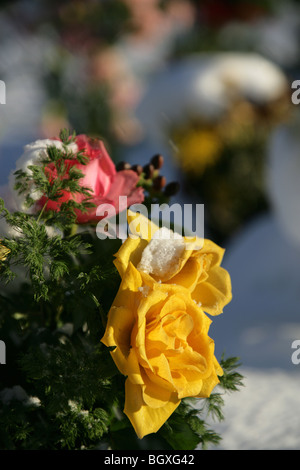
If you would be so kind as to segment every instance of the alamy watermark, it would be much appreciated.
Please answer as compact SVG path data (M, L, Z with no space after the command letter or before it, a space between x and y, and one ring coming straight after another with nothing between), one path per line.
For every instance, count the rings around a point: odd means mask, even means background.
M6 364L6 346L4 342L5 341L0 340L0 364Z
M292 354L291 357L292 363L295 365L299 365L300 363L300 340L294 340L292 343L291 348L295 350Z
M2 104L6 104L6 86L4 81L0 80L0 105Z
M183 204L175 203L171 205L165 204L151 204L150 210L143 204L135 204L130 207L130 211L136 214L134 221L127 222L127 210L119 211L117 220L117 211L114 205L108 204L102 204L97 207L96 215L103 218L98 223L96 229L97 237L102 240L108 238L126 240L128 237L133 238L153 238L154 234L158 227L168 229L160 232L160 239L171 239L185 237L193 241L196 236L199 240L204 238L204 204ZM127 208L127 196L119 196L119 208ZM146 235L143 230L143 222L145 217L150 221Z

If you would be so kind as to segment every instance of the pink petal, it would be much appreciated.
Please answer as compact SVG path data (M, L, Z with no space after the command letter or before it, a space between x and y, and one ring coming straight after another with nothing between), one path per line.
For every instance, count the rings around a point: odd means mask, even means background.
M79 150L84 151L85 155L91 159L89 160L97 159L101 160L101 164L103 171L109 175L112 175L116 173L115 166L108 153L103 142L98 139L93 139L83 134L81 134L76 137L76 142Z
M121 212L133 204L142 203L144 200L144 191L142 187L136 187L139 177L136 173L131 170L124 170L116 173L109 191L106 197L96 196L91 200L96 206L89 209L87 213L78 213L77 217L78 223L86 223L98 221L106 216L101 217L96 215L97 209L98 206L103 205L102 210L105 211L105 204L113 205L116 209L116 213ZM119 201L119 196L126 196L127 199L123 198Z
M116 174L116 170L115 165L109 155L102 141L99 141L99 145L101 152L100 160L102 169L107 175L112 176Z
M98 196L102 196L107 193L110 187L111 183L111 176L107 175L107 173L102 169L101 160L97 159L93 159L86 165L76 165L80 171L85 175L78 183L83 187L89 187L92 191L93 195Z
M125 196L131 196L132 192L136 189L136 186L139 180L139 176L134 171L130 170L124 170L116 173L112 179L110 188L106 196L108 198L112 200L116 200L120 195ZM143 198L140 200L139 196L140 203L145 199Z

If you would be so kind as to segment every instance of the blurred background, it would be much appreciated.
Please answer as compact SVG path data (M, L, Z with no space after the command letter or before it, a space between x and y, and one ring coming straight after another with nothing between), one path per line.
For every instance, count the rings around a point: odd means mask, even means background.
M37 139L57 136L61 128L67 127L77 132L103 138L114 161L146 165L157 152L164 156L163 172L168 182L179 181L181 189L174 202L205 204L205 236L226 248L224 264L232 276L233 301L214 322L211 335L216 341L216 353L239 356L247 378L245 390L229 404L222 448L300 448L300 399L298 395L300 367L292 363L292 342L300 337L300 184L300 152L299 111L291 99L293 81L300 78L300 2L281 0L214 0L75 0L71 1L1 0L0 5L0 78L6 84L6 105L0 105L0 184L4 187L25 145ZM275 424L281 419L280 432L274 435Z

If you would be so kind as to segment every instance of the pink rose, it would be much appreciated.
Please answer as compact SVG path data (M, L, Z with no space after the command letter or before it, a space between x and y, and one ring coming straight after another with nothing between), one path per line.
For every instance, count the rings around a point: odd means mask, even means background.
M76 142L79 152L80 150L90 159L86 165L81 164L76 160L65 160L68 169L75 165L84 175L78 183L83 187L89 188L91 191L89 202L95 204L95 207L89 208L87 212L77 211L77 224L83 224L99 221L103 216L96 216L97 206L108 204L115 207L117 214L133 204L140 203L144 201L144 190L140 187L136 188L139 178L138 174L131 170L125 170L117 172L114 164L107 152L103 142L101 140L89 138L85 135L77 135ZM81 194L72 195L69 191L64 191L60 199L56 201L49 200L44 196L37 201L37 205L40 210L47 203L45 210L51 210L58 211L62 202L66 202L72 199L80 204L87 197ZM48 165L47 170L50 181L56 178L56 171L53 165ZM127 205L119 205L119 196L127 196ZM122 201L124 204L124 197Z

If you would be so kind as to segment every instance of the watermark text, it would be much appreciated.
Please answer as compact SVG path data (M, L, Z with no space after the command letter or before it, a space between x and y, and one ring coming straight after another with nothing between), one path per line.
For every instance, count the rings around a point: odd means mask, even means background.
M4 342L5 341L0 340L0 364L6 364L6 346Z
M110 204L102 204L97 208L96 215L101 218L96 227L96 234L99 239L104 239L109 238L126 240L128 237L133 238L152 239L157 231L157 227L166 229L160 232L159 238L166 239L173 239L185 237L192 241L196 236L199 240L204 238L204 204L185 204L181 205L177 203L172 205L164 204L151 204L150 211L144 204L135 204L129 207L131 214L136 214L132 220L128 219L126 210L120 211L120 208L127 208L127 196L119 196L119 210L117 219L117 210L115 206Z
M295 350L292 354L291 359L293 364L296 365L300 364L300 340L294 340L292 343L291 348Z
M2 104L6 104L6 89L5 82L1 80L0 81L0 105Z

